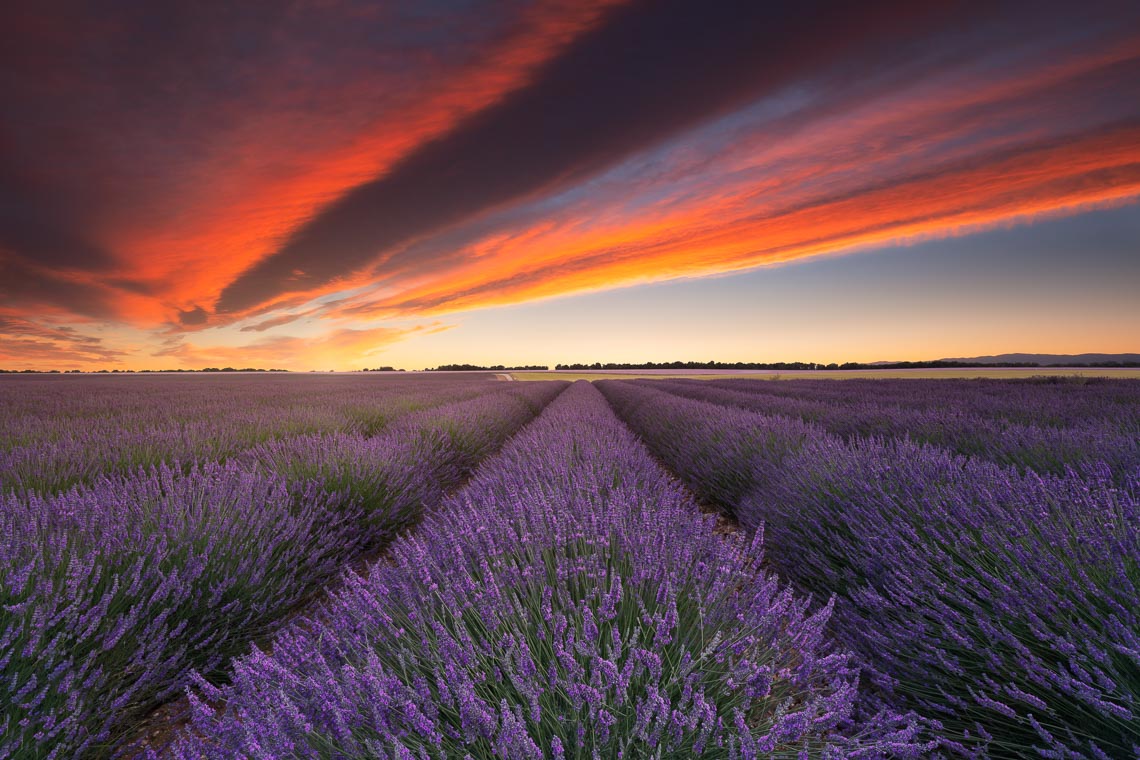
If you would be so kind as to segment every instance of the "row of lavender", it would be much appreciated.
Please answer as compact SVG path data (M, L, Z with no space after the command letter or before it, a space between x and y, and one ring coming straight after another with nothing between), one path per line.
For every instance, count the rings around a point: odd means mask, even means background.
M1085 474L1039 475L896 438L839 438L813 423L687 399L644 384L611 381L598 384L620 415L702 498L733 513L745 527L766 529L771 567L805 592L837 595L831 627L841 643L855 651L877 688L867 703L914 710L938 722L945 751L988 757L1140 758L1140 472L1115 473L1091 465Z
M815 610L761 568L760 540L725 534L654 461L591 385L580 381L483 465L464 489L391 547L387 561L373 565L365 576L349 575L342 590L315 614L290 626L273 641L272 653L257 652L237 662L233 684L218 689L200 682L193 725L167 754L180 758L596 758L917 757L930 748L916 739L921 729L910 720L884 713L855 722L858 675L847 654L832 649L822 631L832 607Z
M978 378L965 381L961 379L925 379L921 382L903 378L852 378L841 381L800 379L774 383L763 380L736 378L712 380L709 386L815 401L842 403L860 400L926 410L947 407L975 416L1004 418L1016 422L1063 427L1091 420L1116 419L1128 420L1134 426L1140 419L1140 382L1096 377L1050 375L1035 378L1011 379Z
M494 386L487 375L478 381L446 374L435 376L303 375L207 375L76 377L4 377L0 383L0 490L56 492L111 472L125 473L162 464L220 461L266 441L302 434L340 432L375 435L401 414L478 395Z
M705 382L683 381L661 382L656 386L689 398L812 422L844 438L880 436L895 438L904 436L959 453L1038 472L1061 474L1068 468L1082 469L1106 463L1114 473L1125 476L1140 467L1140 382L1107 380L1057 383L1026 381L930 381L894 380L856 381L797 381L781 382L738 380Z
M0 498L0 758L100 757L111 753L135 719L185 688L192 670L211 678L255 639L267 635L286 614L364 549L389 539L530 419L566 386L555 384L501 384L470 399L402 415L373 438L356 432L329 432L269 440L226 461L158 467L108 475L55 495L12 491Z

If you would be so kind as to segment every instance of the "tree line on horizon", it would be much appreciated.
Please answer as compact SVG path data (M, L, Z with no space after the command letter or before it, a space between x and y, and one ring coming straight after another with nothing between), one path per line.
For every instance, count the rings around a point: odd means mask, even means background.
M139 370L123 369L112 369L86 370L74 369L62 371L57 369L47 370L30 369L16 370L0 369L0 374L139 374L162 373L211 373L234 372L289 372L289 370L277 368L266 369L258 368L208 367L199 369L160 369L156 370L146 369Z
M468 364L445 364L434 368L425 368L425 371L548 371L550 366L544 365L525 365L515 366L493 365L487 366Z
M973 368L1049 368L1057 366L1035 362L967 362L936 360L931 361L817 363L813 362L756 362L682 361L629 363L607 362L555 364L554 370L571 371L643 370L774 370L779 371L830 370ZM294 371L280 368L266 369L256 368L209 367L200 369L148 369L136 370L120 369L78 370L0 369L0 374L134 374L267 372L281 373ZM516 366L460 364L444 364L433 368L424 368L424 372L444 372L469 371L473 372L550 371L549 365L520 365ZM1139 361L1105 361L1088 363L1067 363L1063 367L1076 368L1140 368ZM407 370L387 366L372 368L363 368L361 372L403 372Z
M991 363L935 360L928 361L876 362L872 363L850 362L841 363L789 362L725 362L711 361L707 362L687 361L632 363L598 362L592 363L556 364L555 370L627 370L650 369L670 370L691 369L745 370L844 370L869 369L980 368L1036 368L1053 366L1034 362L997 362ZM1107 361L1094 363L1072 363L1064 366L1076 368L1140 368L1140 362L1128 361Z

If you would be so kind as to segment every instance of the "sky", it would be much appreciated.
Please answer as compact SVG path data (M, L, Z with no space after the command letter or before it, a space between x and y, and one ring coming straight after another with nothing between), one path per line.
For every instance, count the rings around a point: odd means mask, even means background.
M1136 352L1140 346L1140 4L1133 2L693 2L689 0L418 0L414 3L337 1L144 2L5 3L0 15L0 369L161 369L227 366L346 370L389 365L414 369L446 363L509 364L610 361L837 361L915 360L1003 353Z

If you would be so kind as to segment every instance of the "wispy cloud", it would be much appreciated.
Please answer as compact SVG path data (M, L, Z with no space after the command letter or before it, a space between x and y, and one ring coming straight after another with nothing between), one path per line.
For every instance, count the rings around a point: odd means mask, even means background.
M96 363L107 363L118 364L127 352L106 345L101 338L83 333L70 326L46 323L17 316L0 314L0 366L15 369L69 369Z
M240 332L262 332L291 323L315 313L315 310L310 310L305 312L294 314L287 313L282 315L263 320L240 328Z
M151 354L157 359L176 359L184 366L193 367L216 366L235 366L261 368L324 369L360 367L365 366L392 345L415 335L437 333L450 329L451 325L436 322L410 327L338 328L317 337L276 336L263 338L243 345L204 345L185 338L174 339L164 347Z

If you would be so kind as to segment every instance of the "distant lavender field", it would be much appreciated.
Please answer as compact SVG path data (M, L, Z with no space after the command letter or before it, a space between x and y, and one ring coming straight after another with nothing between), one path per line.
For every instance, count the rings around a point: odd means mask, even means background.
M492 374L0 377L0 758L690 758L1140 758L1140 380L612 380L496 383ZM191 716L142 753L138 727L157 707L181 698Z

